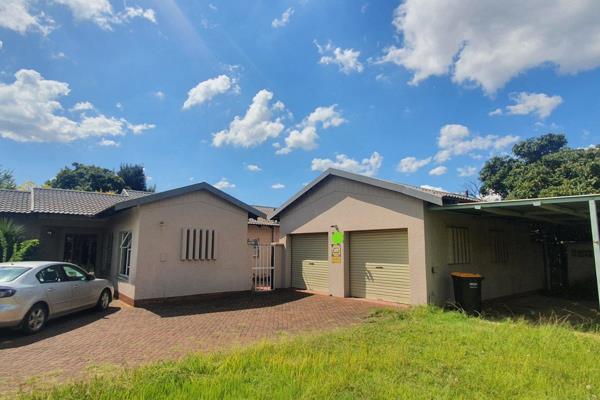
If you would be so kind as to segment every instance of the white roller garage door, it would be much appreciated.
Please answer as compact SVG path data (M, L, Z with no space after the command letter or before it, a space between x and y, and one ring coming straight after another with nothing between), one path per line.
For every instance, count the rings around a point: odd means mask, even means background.
M292 287L323 292L328 292L328 240L327 233L321 233L317 234L310 234L292 235Z
M408 263L408 236L406 230L398 230L394 231L376 231L350 232L350 288L351 296L410 304L410 271Z

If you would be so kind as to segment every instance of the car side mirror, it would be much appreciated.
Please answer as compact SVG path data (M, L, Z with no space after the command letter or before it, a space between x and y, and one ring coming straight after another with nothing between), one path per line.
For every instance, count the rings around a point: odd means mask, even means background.
M95 279L95 275L94 272L88 272L87 275L87 280L89 280L90 281Z

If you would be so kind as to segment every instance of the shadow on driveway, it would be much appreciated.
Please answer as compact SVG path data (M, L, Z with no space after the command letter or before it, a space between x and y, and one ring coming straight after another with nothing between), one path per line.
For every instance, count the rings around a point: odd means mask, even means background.
M50 320L47 324L44 330L36 334L26 335L19 330L11 329L0 329L0 349L7 349L30 345L30 344L80 328L89 324L105 318L109 315L119 311L120 308L112 306L102 313L94 310L85 310Z
M281 289L272 292L254 293L244 293L228 296L224 298L180 301L174 302L160 303L141 307L163 318L223 312L236 311L272 307L301 300L314 295L310 293L286 289Z

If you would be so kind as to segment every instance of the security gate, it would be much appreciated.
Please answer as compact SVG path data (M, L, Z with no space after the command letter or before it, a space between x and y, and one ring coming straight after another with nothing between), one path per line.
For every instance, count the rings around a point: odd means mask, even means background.
M274 289L274 271L273 248L271 245L262 245L253 241L249 241L250 266L252 270L252 291L259 292L269 291Z

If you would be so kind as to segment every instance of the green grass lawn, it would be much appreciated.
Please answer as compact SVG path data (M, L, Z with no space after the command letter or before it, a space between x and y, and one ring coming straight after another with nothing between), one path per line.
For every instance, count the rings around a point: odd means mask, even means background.
M565 326L549 325L532 326L524 322L492 322L431 308L418 308L405 312L382 311L362 325L329 333L267 342L243 349L214 355L194 355L182 361L156 364L57 388L50 392L39 392L22 397L38 399L200 399L204 398L277 399L281 398L340 399L396 398L409 399L591 399L600 398L600 335L596 333L581 333Z

